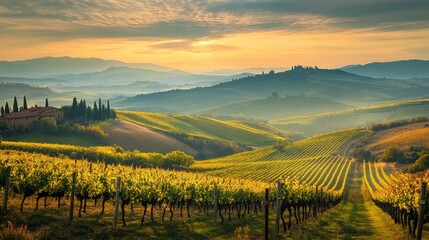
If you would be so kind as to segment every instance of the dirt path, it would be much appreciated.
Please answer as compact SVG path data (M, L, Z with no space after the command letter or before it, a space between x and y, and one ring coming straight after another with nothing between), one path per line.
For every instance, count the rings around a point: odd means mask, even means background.
M378 240L397 239L408 239L406 233L398 226L394 224L392 219L388 215L384 213L371 201L368 190L363 182L361 164L355 162L350 170L345 191L343 202L338 206L326 212L315 221L311 221L304 225L291 236L294 239L374 239Z
M146 152L156 152L165 153L170 152L175 150L179 150L191 155L195 155L197 151L185 144L172 137L166 135L152 130L127 121L121 120L115 120L108 128L106 131L109 135L109 142L121 146L125 149L131 150L135 150L135 149Z

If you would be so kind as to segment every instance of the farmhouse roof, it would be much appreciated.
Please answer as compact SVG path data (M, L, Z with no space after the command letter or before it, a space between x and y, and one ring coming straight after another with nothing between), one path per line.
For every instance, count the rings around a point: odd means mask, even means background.
M60 111L60 109L53 107L31 107L31 108L18 112L14 112L0 117L0 119L14 119L32 117L41 117L46 116L46 117L54 115L54 113L52 112Z

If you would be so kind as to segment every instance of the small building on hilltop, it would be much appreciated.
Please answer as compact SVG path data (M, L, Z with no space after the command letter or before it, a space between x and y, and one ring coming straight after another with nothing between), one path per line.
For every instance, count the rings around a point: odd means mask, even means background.
M32 107L25 110L21 110L20 112L15 112L1 116L0 117L0 126L5 128L14 130L19 129L27 129L33 122L38 121L44 118L50 118L56 121L62 120L64 116L62 110L54 107L39 107L35 106L37 107Z

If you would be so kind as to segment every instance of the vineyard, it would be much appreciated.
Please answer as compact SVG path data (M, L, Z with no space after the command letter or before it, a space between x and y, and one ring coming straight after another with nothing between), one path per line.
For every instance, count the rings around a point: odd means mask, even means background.
M66 157L50 157L45 155L8 150L0 150L0 184L5 187L8 173L10 177L10 191L23 197L19 208L21 212L29 210L24 208L25 201L35 195L35 209L39 209L39 200L48 198L55 198L57 202L57 208L61 208L62 200L76 197L79 203L78 217L87 211L87 201L100 201L99 211L103 216L106 201L113 200L116 191L120 200L121 215L122 223L126 226L126 206L131 206L132 212L135 205L141 205L143 209L140 220L143 224L146 221L154 222L154 208L160 207L162 212L161 217L162 223L166 220L172 221L174 216L191 217L191 208L202 208L206 212L216 210L221 222L235 218L239 219L250 214L256 214L262 211L264 189L270 189L270 195L269 200L274 207L276 196L276 185L250 180L207 176L203 174L180 172L156 169L147 169L101 163L95 163L84 160L73 160ZM281 216L284 226L284 230L290 229L293 221L297 224L314 216L317 212L321 212L338 204L342 196L342 191L317 190L314 185L301 183L293 178L286 178L280 182ZM122 180L117 189L118 177ZM287 224L284 218L287 214L289 220Z
M429 147L429 138L427 137L429 134L429 127L423 127L428 123L423 123L421 128L419 128L408 130L380 140L375 143L368 146L371 150L378 152L390 147L399 146L403 150L407 150L411 148L409 147L416 146L422 146Z
M191 136L200 137L208 139L232 142L248 145L269 145L274 143L279 138L278 133L285 135L283 131L267 125L256 123L252 123L244 121L224 121L206 117L176 114L150 113L123 111L118 111L118 117L125 120L135 123L139 125L160 131L164 133L179 134L184 133Z
M270 124L281 129L288 131L294 131L301 132L307 135L314 135L344 129L362 127L381 121L389 121L407 118L420 117L428 116L427 114L429 107L429 100L410 100L412 101L397 102L388 104L356 109L337 112L327 113L311 116L293 117L271 121Z
M370 193L372 199L376 205L389 215L390 215L394 223L398 224L408 231L409 235L415 238L418 233L417 233L421 203L423 203L424 209L422 214L423 224L426 223L429 215L428 200L421 201L422 182L429 182L429 172L427 172L422 176L403 173L394 173L390 175L386 174L383 168L376 164L369 161L362 164L364 181ZM424 234L428 234L426 231Z
M155 153L149 153L137 151L127 151L118 146L105 146L85 147L73 145L59 144L36 143L26 142L20 142L2 141L0 145L0 149L22 151L45 154L55 157L63 155L73 159L86 159L90 161L102 161L106 163L130 165L145 167L164 167L185 166L189 165L193 162L193 158L180 151L175 151L167 154Z
M358 130L346 130L322 135L299 141L293 143L280 150L273 147L268 147L253 151L233 155L223 158L204 161L199 161L194 164L193 168L199 171L204 171L212 175L224 177L229 176L241 178L248 178L256 180L269 182L284 177L294 177L305 183L316 185L332 190L341 190L351 164L350 160L346 157L341 156L340 149L343 144L352 138L364 133L364 131Z
M0 184L4 186L9 172L10 176L9 189L11 198L8 210L16 217L20 211L30 218L36 214L43 216L51 211L61 213L54 218L63 223L68 223L68 208L74 205L76 218L73 223L104 223L102 229L112 229L111 224L115 215L115 204L118 204L118 221L124 225L117 230L132 232L147 232L156 231L165 224L173 228L185 229L190 226L200 230L190 230L194 235L198 231L211 231L210 235L216 239L228 238L236 226L251 225L251 235L260 237L263 229L264 208L269 209L268 214L272 220L269 223L273 228L277 210L279 210L281 237L304 238L311 236L306 234L320 231L319 226L312 230L311 226L330 219L335 219L347 212L353 214L353 209L361 208L361 203L372 209L372 214L378 215L362 197L356 197L361 191L360 185L351 185L351 181L365 183L375 204L391 215L395 221L409 230L411 234L416 231L414 226L416 210L413 201L418 201L419 187L410 195L401 194L407 202L402 204L394 197L392 187L401 189L399 179L405 178L415 182L419 181L401 174L393 173L392 168L372 163L364 163L362 168L360 163L351 160L347 155L350 144L368 132L354 129L325 134L279 146L276 145L217 159L198 161L191 166L190 171L186 172L139 167L135 165L127 166L120 162L92 161L73 158L80 147L75 146L33 145L26 143L3 142L5 150L0 150ZM264 189L268 189L267 203L264 199ZM319 214L341 203L339 206L323 214ZM190 238L200 238L206 234L190 236ZM224 231L217 230L222 226L210 223L222 224ZM352 221L345 219L350 225L357 224ZM356 169L364 170L360 176ZM76 202L72 205L72 198L76 198ZM82 236L76 232L71 236ZM280 196L277 204L277 191ZM97 150L102 152L105 146ZM272 229L269 235L275 234ZM76 180L72 179L76 172ZM409 194L410 190L403 190Z

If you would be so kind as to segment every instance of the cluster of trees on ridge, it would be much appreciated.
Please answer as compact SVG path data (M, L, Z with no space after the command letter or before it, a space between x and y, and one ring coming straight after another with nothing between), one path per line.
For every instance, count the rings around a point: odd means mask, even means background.
M95 100L92 107L86 104L86 100L80 100L78 104L76 97L73 99L72 105L68 106L62 106L62 110L64 114L64 118L67 120L82 122L89 121L100 121L109 119L117 117L115 111L110 108L110 103L108 99L106 104L103 104L101 98L98 99L98 106Z
M368 127L369 130L372 131L379 131L397 127L402 126L413 123L426 122L428 122L429 120L427 117L414 117L416 118L406 119L396 120L387 122L374 124Z

